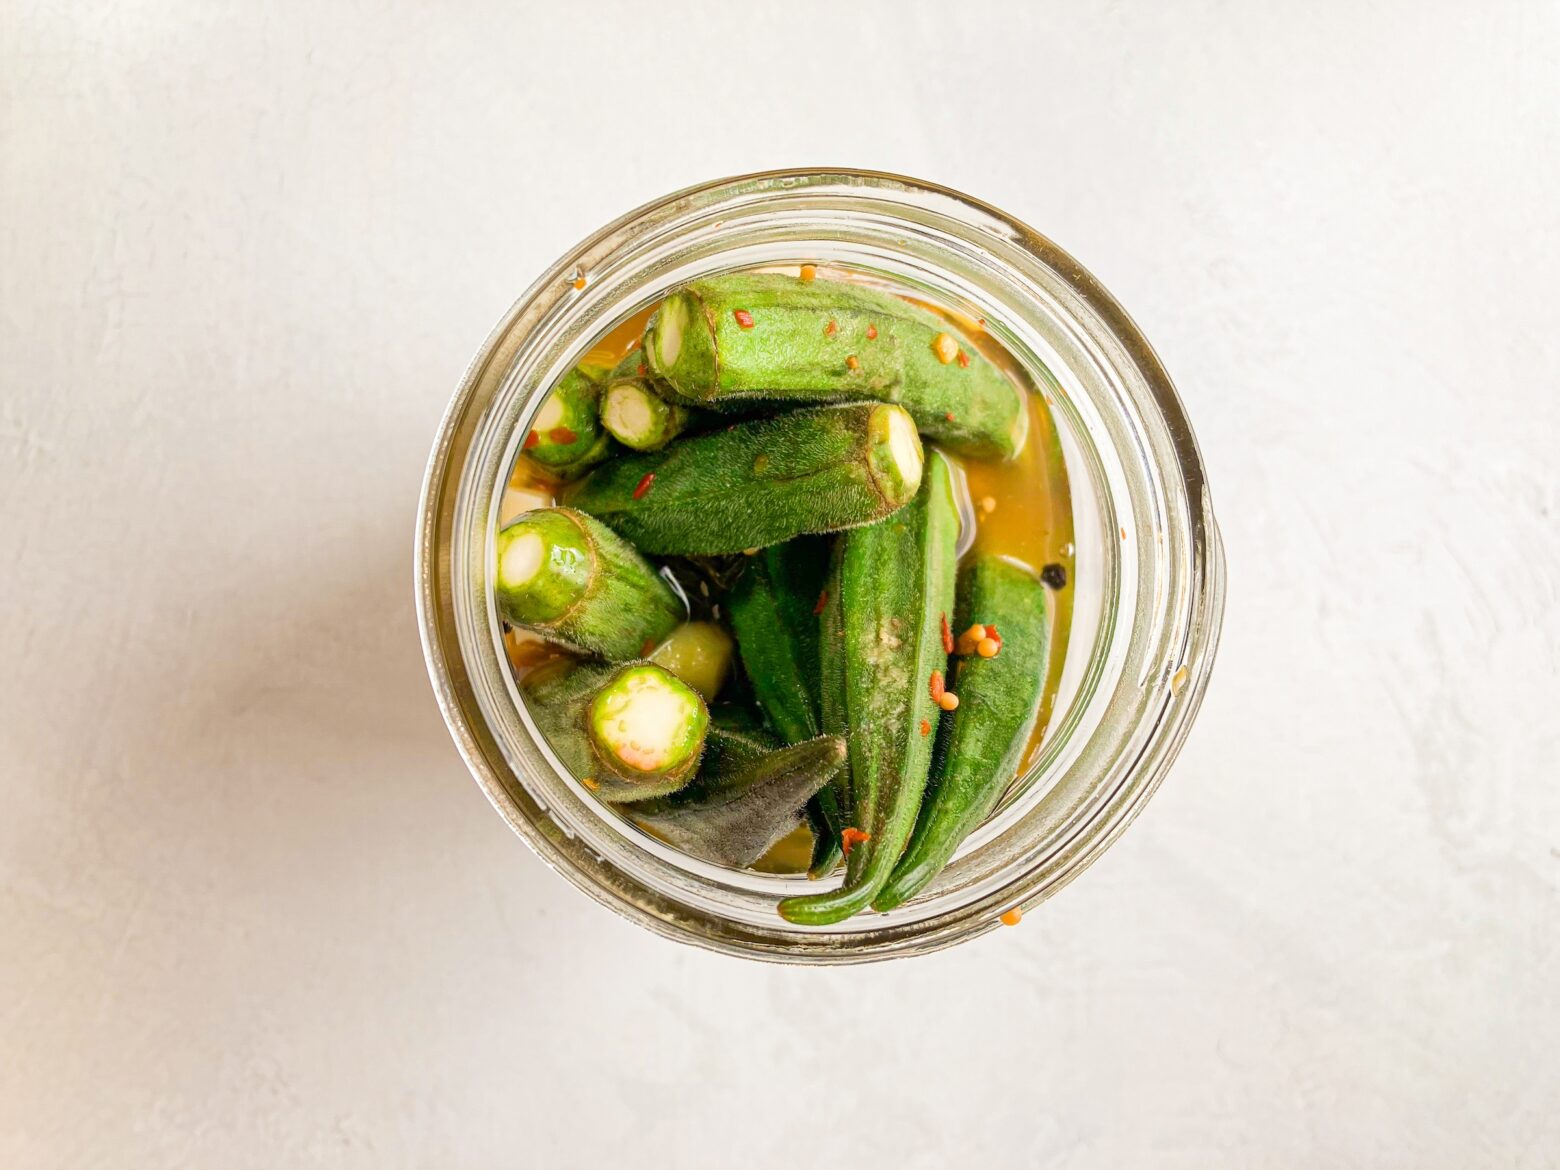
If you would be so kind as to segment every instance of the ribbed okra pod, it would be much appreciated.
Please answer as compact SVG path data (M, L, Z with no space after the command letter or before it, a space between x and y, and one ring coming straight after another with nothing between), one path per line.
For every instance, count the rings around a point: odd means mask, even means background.
M802 537L767 549L752 558L725 601L742 660L755 695L775 729L789 743L799 743L820 734L819 694L820 670L818 614L823 607L829 559L829 542L816 537ZM839 834L844 826L834 783L820 790L807 810L816 842L810 871L817 877L832 870L839 860Z
M911 419L898 405L864 403L796 412L734 424L722 430L678 440L660 451L613 459L564 491L564 502L605 522L646 554L720 554L765 547L808 533L835 531L871 522L894 512L914 496L921 479L923 451Z
M841 540L839 622L843 635L843 699L849 746L850 794L846 882L838 891L785 899L779 912L790 921L807 924L836 923L867 907L888 880L913 830L927 777L939 707L936 700L946 663L941 624L953 607L959 522L949 465L940 453L932 452L916 500L888 520L847 533Z
M807 801L838 771L847 754L844 740L823 736L777 749L724 774L716 781L700 782L670 797L634 806L632 816L672 845L694 855L728 866L748 867L797 826Z
M979 624L989 638L986 656L976 649L980 641L966 633L951 671L948 685L961 699L942 731L934 772L910 842L886 886L873 901L874 909L889 910L914 896L941 871L965 837L987 817L1014 776L1036 721L1045 678L1049 648L1049 619L1046 587L1030 569L994 556L979 555L960 570L956 626L963 631Z
M514 625L536 632L550 640L618 662L637 658L671 632L684 617L685 607L664 579L632 546L598 520L567 507L525 512L498 533L495 592L500 613Z
M1022 393L1003 372L982 356L956 328L927 311L879 290L837 281L802 281L785 275L736 273L691 282L667 298L647 329L644 346L647 367L671 394L691 404L724 407L750 399L813 402L874 399L902 404L921 430L951 451L976 457L1010 458L1023 446L1029 424Z

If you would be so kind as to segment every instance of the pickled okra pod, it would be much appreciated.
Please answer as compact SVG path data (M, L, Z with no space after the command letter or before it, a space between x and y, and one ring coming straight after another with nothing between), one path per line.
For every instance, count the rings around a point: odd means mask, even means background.
M820 734L819 693L820 670L819 618L828 565L828 545L816 537L804 537L768 548L751 559L725 601L744 667L757 699L773 726L788 743L799 743ZM819 791L808 811L816 845L810 871L816 877L833 870L839 859L839 833L845 827L833 784Z
M939 452L931 453L918 497L907 507L885 521L847 533L840 541L838 619L842 630L843 704L850 755L848 850L845 884L838 890L783 900L779 908L783 918L802 924L836 923L867 907L886 884L914 828L929 769L946 659L941 623L953 607L959 521L949 464Z
M667 583L631 545L594 518L566 507L527 511L498 532L495 593L500 614L513 625L536 632L547 639L617 662L637 658L674 630L684 616L684 605Z
M636 350L628 355L612 372L602 389L600 410L601 424L621 443L632 450L644 452L659 450L686 429L695 413L703 414L679 402L664 397L653 388L646 373L643 354Z
M698 693L664 669L646 661L617 666L562 660L531 671L521 684L536 722L563 763L586 788L607 801L629 802L667 795L690 784L698 768L709 719L707 708Z
M922 476L923 451L913 423L902 408L889 404L865 403L801 411L733 424L726 429L681 439L660 451L614 458L563 492L563 502L604 522L647 554L720 554L770 546L803 534L835 531L869 523L895 512L915 495Z
M611 440L602 429L599 413L601 383L609 371L606 367L583 363L565 374L543 402L521 444L526 457L555 478L566 479L579 475L611 453Z
M774 750L723 774L716 782L699 782L668 798L635 805L631 810L632 817L684 852L721 864L739 867L750 866L798 825L807 801L838 771L846 756L846 744L837 737L823 736Z
M966 632L948 682L961 699L942 730L935 769L910 842L888 883L872 902L875 909L888 910L912 898L941 871L965 837L985 820L1015 774L1037 718L1047 666L1050 633L1046 586L1027 568L991 555L979 555L960 570L956 627Z
M955 453L977 457L1009 459L1024 445L1029 420L1023 392L951 325L927 311L879 290L838 281L802 281L780 274L734 273L691 282L667 298L648 327L643 344L647 368L672 395L692 405L725 407L755 398L793 403L866 400L897 402L907 409L922 432Z

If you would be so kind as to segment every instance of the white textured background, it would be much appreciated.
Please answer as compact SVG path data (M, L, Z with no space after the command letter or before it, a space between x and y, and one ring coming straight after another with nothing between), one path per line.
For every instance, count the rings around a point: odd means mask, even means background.
M707 5L351 2L73 4L0 0L0 533L0 1166L11 1167L933 1167L1540 1167L1560 1164L1560 10L1553 4L816 4L729 0ZM1105 861L1021 926L927 961L825 972L763 967L681 949L615 919L545 870L487 807L450 746L426 684L412 615L410 545L418 476L448 392L494 321L548 261L608 218L675 187L740 170L821 162L900 170L978 193L1052 234L1122 298L1162 353L1199 429L1231 562L1223 653L1196 733L1159 797Z

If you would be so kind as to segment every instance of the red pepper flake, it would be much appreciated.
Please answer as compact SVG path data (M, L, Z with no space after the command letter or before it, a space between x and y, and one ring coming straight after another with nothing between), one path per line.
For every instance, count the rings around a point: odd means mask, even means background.
M956 356L957 364L962 368L968 368L970 364L969 355L961 349Z
M648 638L642 643L640 658L648 658L651 653L654 649L656 644L654 638Z
M648 373L647 365L643 362L637 364L636 371L638 377L645 377Z
M1014 926L1019 925L1022 919L1023 915L1021 908L1015 907L1001 914L999 920L1004 926Z
M857 357L852 355L846 357L845 363L848 369L853 371L859 368L859 361Z
M841 847L843 855L848 857L853 847L871 839L871 834L852 826L848 826L841 831Z
M639 482L632 493L632 497L635 501L641 499L649 490L655 478L655 473L651 472L646 474Z
M825 588L820 594L813 610L814 616L822 614L827 604L829 596L829 591Z
M950 411L945 413L945 420L951 423L955 421L955 413Z
M946 690L942 671L933 671L930 677L930 695L933 701L940 704Z
M1120 539L1124 542L1127 538L1127 532L1123 525L1120 529Z
M523 444L523 448L528 450L536 446L540 441L540 435L535 430L531 430L528 434Z
M572 429L562 426L551 428L548 434L549 440L555 444L566 445L576 442L579 436Z
M1001 637L996 627L991 624L984 624L985 636L1000 641Z
M986 325L986 320L983 316L977 319L977 324L980 328L984 329Z
M924 719L920 721L919 727L920 735L924 737L929 735L931 727L930 720Z
M834 319L830 319L824 327L823 332L826 337L832 337L837 333L838 329L837 323Z
M586 286L586 279L582 274L576 276L572 283L574 289L579 290L583 290Z
M869 340L874 340L877 338L878 334L875 324L869 323L866 332L866 338Z
M754 327L754 319L751 313L746 310L739 309L733 311L733 316L737 323L742 329L746 330Z
M945 652L945 654L952 654L954 649L954 641L947 618L946 613L940 614L941 636Z

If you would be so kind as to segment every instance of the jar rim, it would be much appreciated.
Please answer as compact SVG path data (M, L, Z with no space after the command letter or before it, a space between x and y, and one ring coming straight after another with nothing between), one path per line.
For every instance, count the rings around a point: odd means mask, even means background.
M1076 876L1119 836L1158 786L1188 732L1206 687L1218 640L1225 584L1222 549L1196 440L1167 372L1130 317L1093 276L1047 237L982 201L933 183L876 171L796 169L744 175L689 187L637 208L600 229L560 258L513 304L466 371L440 426L423 484L415 552L418 619L427 665L441 711L469 768L492 804L539 856L600 902L663 935L733 954L790 962L851 962L921 953L985 933L1007 908L1033 906ZM626 256L675 258L680 242L745 217L776 216L801 206L851 209L912 232L930 232L1001 274L1067 328L1056 336L1117 380L1127 421L1113 443L1142 442L1144 466L1119 468L1126 500L1140 489L1150 494L1123 517L1120 589L1147 593L1136 600L1131 635L1154 643L1114 647L1122 692L1134 700L1110 744L1113 785L1048 856L1016 855L1007 872L975 889L967 904L918 920L831 932L730 918L669 895L621 854L609 859L601 841L587 842L558 805L559 793L532 791L537 768L559 767L519 703L537 757L519 762L494 726L495 680L475 629L485 546L474 519L494 487L473 473L473 454L502 431L520 411L552 384L538 370L564 368L612 313L624 311L606 286ZM515 381L522 349L530 359L531 381L522 389ZM1072 764L1088 766L1084 742ZM1105 705L1091 737L1111 713ZM1157 481L1145 489L1133 475Z

